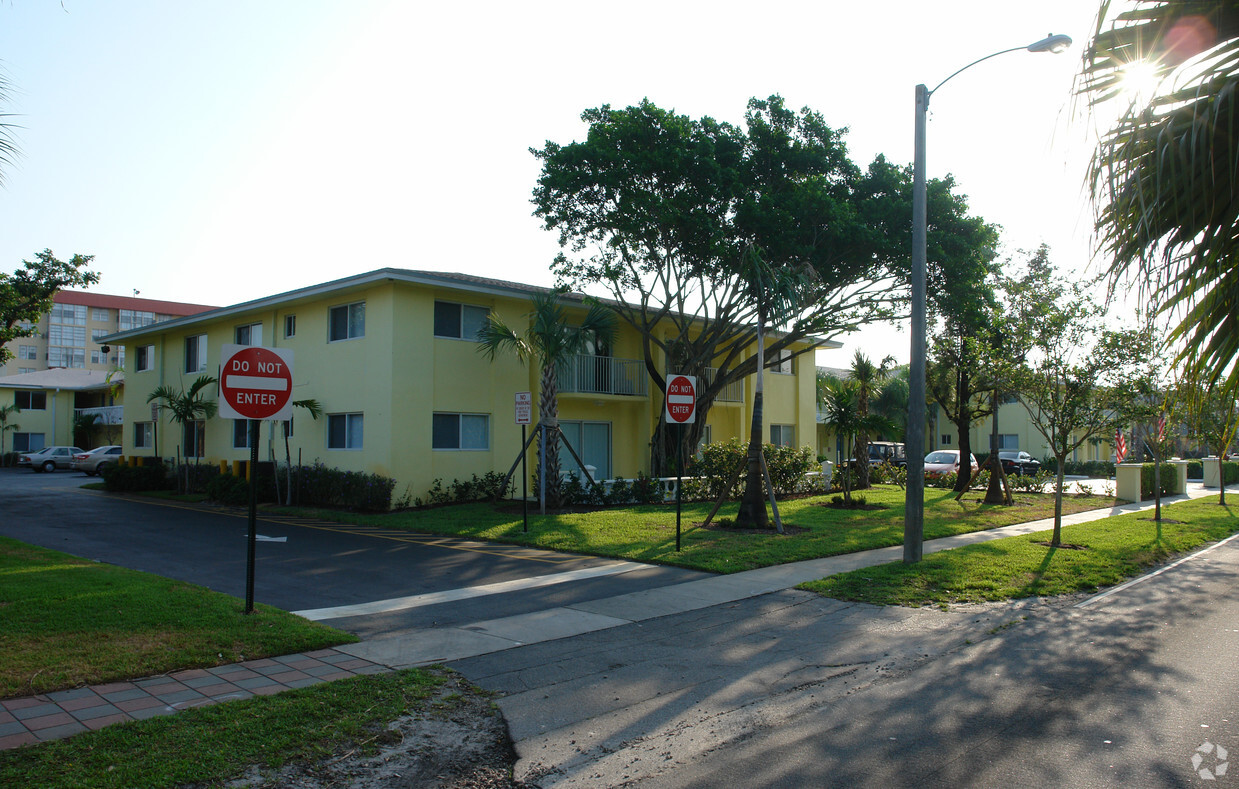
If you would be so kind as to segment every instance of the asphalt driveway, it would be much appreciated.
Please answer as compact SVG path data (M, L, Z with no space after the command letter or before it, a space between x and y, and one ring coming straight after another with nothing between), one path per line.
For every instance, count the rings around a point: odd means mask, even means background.
M376 635L518 614L706 577L703 573L439 536L259 514L254 601L298 612L368 638ZM81 485L95 481L78 472L35 473L25 469L4 469L0 471L0 535L79 556L193 583L242 598L245 594L247 515L244 509L191 505L84 490Z

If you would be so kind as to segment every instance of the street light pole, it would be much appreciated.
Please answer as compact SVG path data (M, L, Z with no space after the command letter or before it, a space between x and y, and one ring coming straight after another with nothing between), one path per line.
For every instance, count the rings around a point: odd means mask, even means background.
M915 87L915 120L913 198L913 240L911 282L911 337L909 383L909 409L905 441L907 465L904 547L903 562L918 563L922 559L924 524L924 455L926 396L926 363L927 195L925 163L927 112L931 96L948 81L963 71L987 59L1010 52L1021 50L1058 53L1070 46L1072 40L1066 35L1052 35L1027 46L1002 50L976 60L953 73L931 90L921 83Z

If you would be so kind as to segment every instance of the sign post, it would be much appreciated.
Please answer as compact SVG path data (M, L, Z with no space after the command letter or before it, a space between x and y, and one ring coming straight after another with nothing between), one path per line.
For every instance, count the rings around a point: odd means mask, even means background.
M293 354L291 350L229 344L221 348L221 360L219 417L230 419L243 419L247 421L250 453L249 470L249 502L246 593L245 614L253 613L256 552L256 508L257 502L256 473L259 425L262 420L288 420L291 415Z
M522 437L521 467L522 481L522 496L523 532L528 532L527 472L526 462L527 454L527 427L532 421L532 405L531 392L517 392L515 396L515 423L521 425Z
M684 425L695 422L696 388L696 376L673 375L669 377L665 400L665 416L668 422L673 422L679 425L677 444L676 513L676 551L680 552L681 546L682 475L683 463Z

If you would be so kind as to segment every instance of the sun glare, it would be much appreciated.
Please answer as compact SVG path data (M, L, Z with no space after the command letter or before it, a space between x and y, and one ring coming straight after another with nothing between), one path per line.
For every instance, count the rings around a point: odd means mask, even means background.
M1129 100L1137 103L1141 103L1151 98L1156 91L1160 80L1156 72L1156 67L1150 61L1132 61L1123 68L1121 93Z

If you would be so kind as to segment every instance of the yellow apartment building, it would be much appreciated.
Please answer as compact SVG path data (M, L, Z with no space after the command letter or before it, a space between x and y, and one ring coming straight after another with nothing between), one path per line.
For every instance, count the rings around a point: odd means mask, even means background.
M472 338L491 312L518 330L527 325L532 296L546 289L462 274L385 269L117 333L102 339L127 347L123 449L129 456L199 456L209 461L249 459L244 423L215 418L183 430L145 403L159 385L185 391L199 375L219 376L220 348L228 343L290 349L294 356L292 400L316 399L325 413L317 421L294 408L291 443L292 460L393 476L397 493L423 494L436 478L447 482L493 471L506 473L520 453L522 428L515 421L515 394L532 391L536 420L540 370L503 353L488 361ZM599 480L650 472L650 440L663 408L662 396L646 374L639 335L621 322L613 347L577 357L559 370L559 418L566 438ZM766 369L763 434L775 443L814 446L816 405L813 351ZM746 436L752 410L754 375L724 391L708 413L706 441ZM260 457L284 458L282 429L267 421L260 435ZM582 319L587 309L580 296L569 294L562 299L572 317ZM565 471L576 467L569 453L560 452Z
M123 389L123 375L116 373L110 375L102 370L68 369L59 368L0 377L0 406L17 406L8 414L6 423L11 429L6 432L4 447L5 452L33 452L46 446L75 445L74 426L75 416L94 413L96 423L85 448L101 445L120 438L122 418L121 394Z

